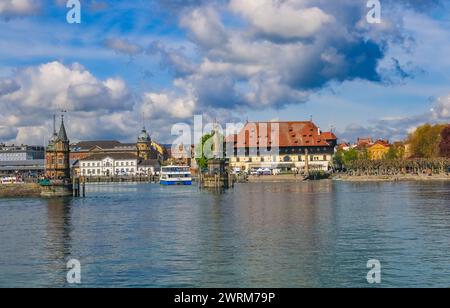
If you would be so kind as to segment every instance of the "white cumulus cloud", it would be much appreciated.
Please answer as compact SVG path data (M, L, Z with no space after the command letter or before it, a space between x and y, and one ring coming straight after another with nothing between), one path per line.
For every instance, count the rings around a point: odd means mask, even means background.
M284 1L262 0L230 0L230 7L232 11L243 15L253 26L255 30L265 35L278 37L284 39L301 39L310 38L322 30L322 28L333 21L333 17L327 14L318 7L308 6L309 1L301 0L288 0Z
M0 17L9 18L23 16L30 15L34 13L38 10L39 6L37 1L33 0L0 0Z

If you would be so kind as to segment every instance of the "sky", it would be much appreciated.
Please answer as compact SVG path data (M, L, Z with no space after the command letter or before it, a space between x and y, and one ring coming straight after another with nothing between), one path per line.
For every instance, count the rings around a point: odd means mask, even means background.
M65 109L68 134L72 141L85 140L115 139L130 143L135 140L144 123L154 139L161 143L171 143L177 138L171 134L174 123L192 123L195 115L203 115L205 122L217 120L220 124L250 121L302 121L312 119L324 131L333 130L341 140L353 141L359 137L385 138L393 141L400 140L422 123L450 123L450 0L381 0L381 23L369 23L366 18L369 11L368 0L140 0L128 1L81 0L81 23L69 24L67 18L67 0L0 0L0 143L46 144L52 130L52 115Z

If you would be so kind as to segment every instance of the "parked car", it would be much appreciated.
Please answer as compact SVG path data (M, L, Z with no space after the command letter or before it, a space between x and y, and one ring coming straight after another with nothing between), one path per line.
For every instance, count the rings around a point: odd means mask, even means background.
M232 173L233 175L237 175L241 173L241 168L233 168Z
M267 176L268 176L272 175L272 171L268 168L264 168L262 171L262 175Z
M254 169L250 170L250 175L254 175L255 176L259 175L259 173L257 169Z

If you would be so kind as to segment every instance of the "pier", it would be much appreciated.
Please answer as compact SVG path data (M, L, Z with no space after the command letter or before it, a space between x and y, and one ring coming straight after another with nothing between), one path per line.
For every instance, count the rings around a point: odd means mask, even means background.
M210 188L221 189L219 188L229 189L234 187L235 178L230 171L228 161L224 159L212 159L208 161L208 173L200 173L199 178L199 184L201 188Z

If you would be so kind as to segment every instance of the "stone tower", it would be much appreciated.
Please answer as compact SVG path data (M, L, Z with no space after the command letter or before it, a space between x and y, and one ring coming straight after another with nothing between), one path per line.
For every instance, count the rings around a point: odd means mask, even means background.
M70 143L68 139L64 123L64 117L62 114L60 129L58 134L56 133L55 122L54 125L54 130L52 138L49 140L49 144L46 149L46 177L52 179L70 179L71 175L70 168Z
M152 154L152 141L144 125L144 127L138 137L137 144L137 152L139 157L145 160L147 160L151 158Z

